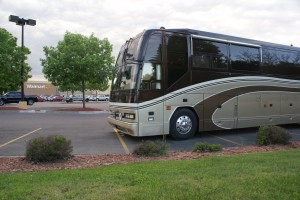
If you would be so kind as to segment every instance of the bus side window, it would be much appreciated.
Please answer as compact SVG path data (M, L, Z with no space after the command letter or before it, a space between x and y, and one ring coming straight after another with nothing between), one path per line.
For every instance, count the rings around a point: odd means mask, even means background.
M145 51L144 61L146 62L157 63L161 63L161 55L162 43L162 39L161 34L153 34L149 39L148 44Z
M223 69L227 69L228 67L228 51L227 44L225 43L210 41L205 40L201 39L193 38L193 67L196 68L202 68Z
M161 54L162 44L162 38L161 34L156 33L156 34L151 35L151 37L149 38L147 46L145 50L144 61L143 68L141 74L140 90L158 90L162 89L161 80L162 75L161 62L161 58L162 52Z
M288 75L299 74L300 72L300 52L284 50L274 49L263 48L263 73L270 74L275 74Z
M168 81L168 87L169 87L173 84L188 71L188 57L187 40L186 36L172 35L168 35L166 39L167 39L167 61Z
M142 73L142 75L140 87L141 90L151 90L155 89L159 90L162 89L161 84L161 65L159 64L148 63L144 63Z
M259 71L260 69L259 63L260 57L259 48L251 47L236 45L230 45L230 46L231 68L234 70L253 71Z

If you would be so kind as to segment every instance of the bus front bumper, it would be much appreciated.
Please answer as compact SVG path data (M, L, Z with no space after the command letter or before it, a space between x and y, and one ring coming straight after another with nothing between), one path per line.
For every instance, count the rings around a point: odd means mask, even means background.
M122 121L115 119L111 117L108 117L108 121L110 125L114 127L117 131L123 133L133 136L139 136L138 127L138 123L132 123L124 121Z

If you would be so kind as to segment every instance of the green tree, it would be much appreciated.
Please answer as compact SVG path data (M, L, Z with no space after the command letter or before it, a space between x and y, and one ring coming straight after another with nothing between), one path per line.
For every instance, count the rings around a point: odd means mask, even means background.
M88 37L78 34L67 32L65 33L63 41L59 41L57 47L44 47L44 50L46 58L41 60L45 77L55 85L64 91L70 90L71 91L76 91L81 90L84 96L83 107L85 109L85 89L93 90L97 89L102 90L107 88L109 79L111 76L114 60L111 54L112 50L112 46L106 38L102 40L98 39L92 34Z
M6 92L20 89L21 83L21 63L23 52L24 54L24 81L31 77L28 73L31 71L31 67L25 62L27 59L27 55L31 53L28 48L24 47L24 53L21 48L17 46L17 38L12 36L6 29L0 27L0 95Z

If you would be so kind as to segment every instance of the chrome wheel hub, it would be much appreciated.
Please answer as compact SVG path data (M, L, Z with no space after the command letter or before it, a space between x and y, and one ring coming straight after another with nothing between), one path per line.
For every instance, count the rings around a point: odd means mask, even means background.
M177 131L181 134L186 134L190 131L192 127L192 123L191 119L187 116L182 116L178 118L176 122L176 127Z

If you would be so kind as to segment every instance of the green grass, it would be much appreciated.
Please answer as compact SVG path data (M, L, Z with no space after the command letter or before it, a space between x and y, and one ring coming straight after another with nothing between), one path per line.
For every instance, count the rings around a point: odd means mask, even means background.
M272 199L300 199L300 149L294 150L276 152L247 154L235 156L214 156L195 160L175 161L160 161L130 164L126 165L116 165L90 169L53 171L30 173L0 173L0 199L82 199L180 199Z

